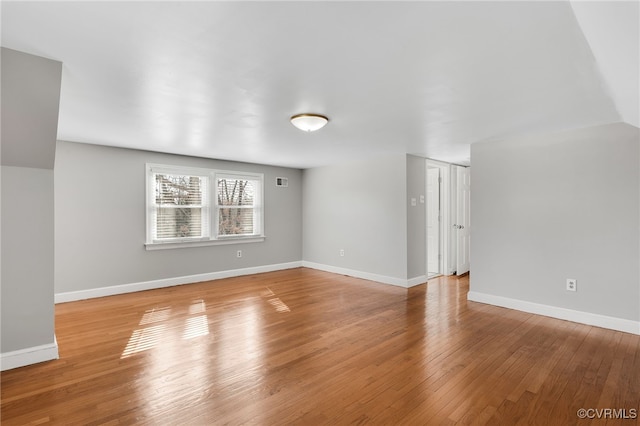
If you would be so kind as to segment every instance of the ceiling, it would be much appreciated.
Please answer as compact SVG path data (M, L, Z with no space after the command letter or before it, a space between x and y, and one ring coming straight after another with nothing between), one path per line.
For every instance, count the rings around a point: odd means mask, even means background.
M538 2L309 2L241 2L2 2L2 46L63 62L58 138L62 140L300 168L307 168L383 154L409 153L458 164L469 164L470 144L477 141L623 121L638 127L638 2L621 3L615 9L600 3ZM326 114L331 122L316 133L304 133L289 124L289 116L306 112Z

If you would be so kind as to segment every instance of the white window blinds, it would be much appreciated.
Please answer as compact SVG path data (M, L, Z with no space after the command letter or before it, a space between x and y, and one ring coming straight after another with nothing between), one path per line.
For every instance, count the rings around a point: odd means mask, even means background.
M147 164L147 246L166 243L183 243L223 240L244 239L254 237L263 237L263 175L259 174L221 171L173 166Z
M155 227L156 231L155 240L194 238L208 237L207 226L206 213L207 178L199 176L167 174L159 174L155 175L155 198L156 210Z

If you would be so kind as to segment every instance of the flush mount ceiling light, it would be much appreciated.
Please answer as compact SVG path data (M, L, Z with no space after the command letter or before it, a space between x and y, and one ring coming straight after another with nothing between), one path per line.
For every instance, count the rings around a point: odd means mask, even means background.
M298 114L291 117L291 122L294 126L303 131L310 132L318 130L325 126L329 120L326 116L310 113L305 113L301 114Z

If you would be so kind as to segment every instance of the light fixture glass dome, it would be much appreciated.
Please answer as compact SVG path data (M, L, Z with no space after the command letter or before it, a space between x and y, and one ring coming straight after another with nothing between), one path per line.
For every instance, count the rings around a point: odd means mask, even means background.
M306 113L302 114L298 114L291 117L291 122L294 126L303 131L310 132L318 130L326 125L329 120L326 116L310 113Z

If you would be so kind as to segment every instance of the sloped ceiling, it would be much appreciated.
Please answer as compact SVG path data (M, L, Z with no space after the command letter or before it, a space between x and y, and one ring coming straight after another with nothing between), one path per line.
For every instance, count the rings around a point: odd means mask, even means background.
M640 2L636 1L616 2L599 2L573 1L571 4L578 22L588 42L607 87L624 122L640 128Z
M617 72L610 70L606 46L594 48L601 30L583 32L581 25L597 25L597 16L590 17L568 2L2 2L2 46L63 62L58 139L258 163L306 168L399 151L460 164L469 164L469 144L489 139L622 121L637 125L637 74L619 85ZM315 112L329 115L329 125L309 135L294 128L287 119L296 113ZM637 37L621 47L610 68L618 70L617 58L627 55L632 67L638 63L638 21L622 28L616 41ZM636 82L635 95L629 95L629 81Z

